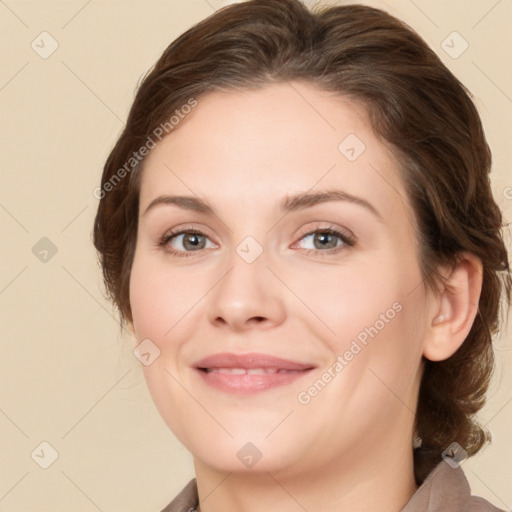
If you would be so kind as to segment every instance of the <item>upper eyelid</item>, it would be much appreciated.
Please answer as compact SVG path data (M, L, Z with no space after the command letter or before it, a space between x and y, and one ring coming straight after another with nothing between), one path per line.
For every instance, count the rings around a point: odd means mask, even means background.
M321 226L313 228L306 229L300 232L299 237L302 238L306 236L317 232L328 231L334 231L345 237L355 239L356 237L352 231L344 227L340 227L329 224L329 226Z
M331 223L327 226L322 226L314 227L302 230L297 236L303 237L309 234L324 230L325 231L333 230L334 231L338 231L342 234L347 234L347 236L355 236L352 231L347 228L334 226ZM181 228L175 229L174 228L164 232L163 236L176 236L182 234L193 232L203 235L210 236L204 228L198 228L191 226L186 226Z

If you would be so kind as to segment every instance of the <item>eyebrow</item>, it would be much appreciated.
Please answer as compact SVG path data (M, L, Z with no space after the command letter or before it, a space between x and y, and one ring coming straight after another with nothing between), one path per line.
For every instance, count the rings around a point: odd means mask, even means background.
M280 210L283 214L294 211L302 210L325 202L342 201L352 203L362 207L374 214L378 219L383 220L381 215L375 207L365 199L359 197L340 190L328 190L328 191L313 193L302 193L285 197L280 204ZM187 196L161 195L152 200L142 215L145 215L154 208L160 205L173 205L183 209L209 215L216 215L213 207L207 202L201 199L195 197Z

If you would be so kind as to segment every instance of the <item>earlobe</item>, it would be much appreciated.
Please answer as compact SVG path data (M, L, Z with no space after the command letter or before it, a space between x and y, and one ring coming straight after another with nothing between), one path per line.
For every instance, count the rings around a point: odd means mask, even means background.
M424 341L424 357L433 361L445 360L455 353L465 340L470 331L477 313L482 284L482 264L479 258L470 253L461 253L458 261L453 270L447 275L437 295L437 300L430 316L430 324L427 329L427 334Z

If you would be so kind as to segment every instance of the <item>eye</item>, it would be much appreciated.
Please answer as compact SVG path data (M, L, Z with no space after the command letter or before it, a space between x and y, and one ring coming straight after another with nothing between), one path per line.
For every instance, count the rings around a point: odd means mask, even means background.
M350 247L355 245L355 236L344 233L331 226L327 228L320 228L302 235L300 241L306 241L310 247L302 247L309 253L318 253L320 252L329 254L336 253L344 249L348 246Z
M184 229L177 232L167 232L161 239L158 245L164 248L174 255L181 257L187 257L192 255L191 253L199 251L208 248L214 247L214 244L207 248L207 241L211 242L207 235L196 229Z
M208 236L199 230L192 228L168 232L164 234L157 245L166 249L165 250L174 255L180 257L186 257L193 256L193 253L216 246L209 238ZM355 237L351 234L343 232L331 226L324 228L320 228L302 234L299 241L306 241L313 245L313 247L302 247L308 253L322 253L325 255L333 254L355 245Z

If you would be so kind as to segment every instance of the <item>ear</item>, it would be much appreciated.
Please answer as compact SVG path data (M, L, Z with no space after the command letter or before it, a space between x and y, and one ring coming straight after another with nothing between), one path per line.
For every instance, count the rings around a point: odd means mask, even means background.
M439 292L435 294L436 298L429 314L429 324L424 342L423 356L432 361L438 361L447 359L456 352L466 338L470 331L477 313L482 285L483 269L481 261L478 257L470 253L460 253L458 262L453 270L445 276L445 282L441 284Z

